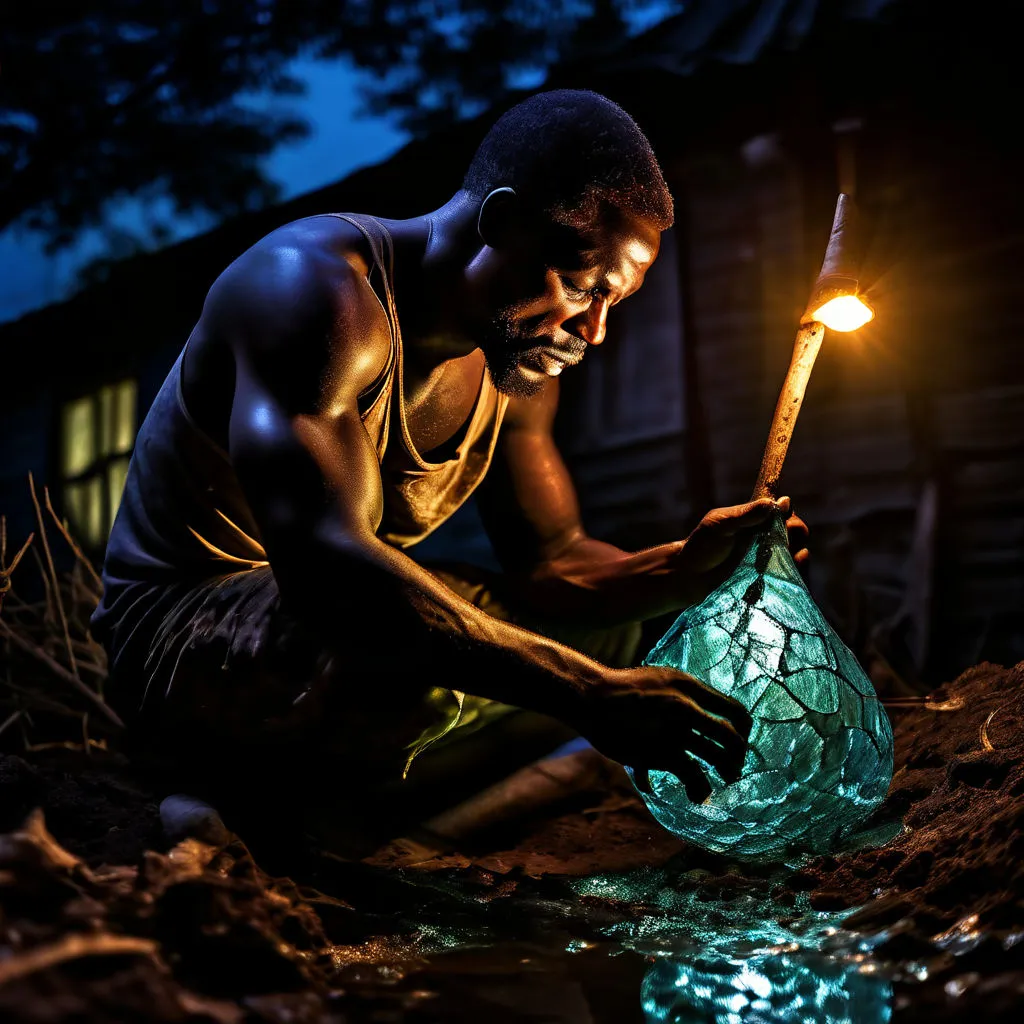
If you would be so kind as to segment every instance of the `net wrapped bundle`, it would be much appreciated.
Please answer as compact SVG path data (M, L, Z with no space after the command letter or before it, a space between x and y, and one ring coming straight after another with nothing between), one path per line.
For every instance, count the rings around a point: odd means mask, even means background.
M816 607L789 553L784 519L777 513L769 529L758 534L733 574L701 603L686 609L647 657L645 664L669 666L688 673L741 702L754 718L741 779L727 786L715 769L702 763L714 790L703 804L692 803L674 774L650 771L650 793L641 793L657 820L669 830L708 849L740 858L779 859L798 853L820 853L836 847L883 801L894 769L891 725L868 677Z

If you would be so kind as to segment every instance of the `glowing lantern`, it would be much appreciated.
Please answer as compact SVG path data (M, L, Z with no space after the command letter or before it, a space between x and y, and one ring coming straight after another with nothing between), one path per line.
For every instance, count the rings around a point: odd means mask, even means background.
M640 791L655 817L668 829L704 847L739 857L777 860L798 852L823 852L837 845L883 801L893 772L892 727L868 677L816 607L790 555L783 517L777 513L768 527L757 535L734 573L702 602L685 610L647 657L646 664L667 665L690 674L740 701L750 712L754 722L741 777L728 786L713 768L696 758L712 783L712 793L703 804L692 804L675 775L652 770ZM798 331L791 364L775 412L753 497L777 496L776 486L809 376L825 331L819 315L849 330L871 318L873 312L857 299L857 278L848 273L852 204L841 194L823 267Z

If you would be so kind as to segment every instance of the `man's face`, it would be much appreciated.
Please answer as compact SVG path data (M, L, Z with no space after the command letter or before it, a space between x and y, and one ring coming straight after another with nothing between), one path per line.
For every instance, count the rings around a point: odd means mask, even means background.
M486 297L487 315L476 330L496 388L513 397L529 397L539 392L547 381L580 361L590 346L602 344L609 308L638 290L659 249L660 231L641 219L620 215L582 230L549 223L540 229L518 231L501 249L485 248L474 264L474 273Z

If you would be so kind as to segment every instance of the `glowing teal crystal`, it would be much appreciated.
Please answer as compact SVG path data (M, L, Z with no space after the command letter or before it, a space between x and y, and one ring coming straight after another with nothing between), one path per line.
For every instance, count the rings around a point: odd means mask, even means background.
M713 768L697 759L712 783L713 793L702 805L692 803L674 774L650 771L650 793L641 793L654 816L667 829L707 849L742 858L772 860L802 853L820 853L838 846L885 798L893 770L892 728L868 677L816 607L789 553L783 517L776 514L770 528L758 534L734 573L702 602L686 609L646 658L645 664L670 666L690 674L743 703L754 719L741 779L727 786Z
M806 952L775 952L745 957L713 955L657 961L648 971L642 984L641 1003L648 1024L736 1024L740 1022L799 1022L803 1024L886 1024L892 1017L892 985L882 974L863 971L863 964Z

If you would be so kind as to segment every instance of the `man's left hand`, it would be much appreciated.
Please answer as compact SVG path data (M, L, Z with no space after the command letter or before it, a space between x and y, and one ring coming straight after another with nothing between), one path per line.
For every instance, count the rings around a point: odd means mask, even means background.
M791 499L786 496L778 500L778 507L787 516L786 521L789 548L793 555L794 561L801 565L811 557L807 544L809 533L809 529L806 523L791 510Z
M719 508L707 513L685 542L674 561L687 601L700 600L727 577L744 553L753 532L767 520L777 507L785 515L790 549L797 563L804 563L810 557L806 544L808 529L803 520L791 512L791 499L787 495L774 502L769 498L758 499L741 505Z

